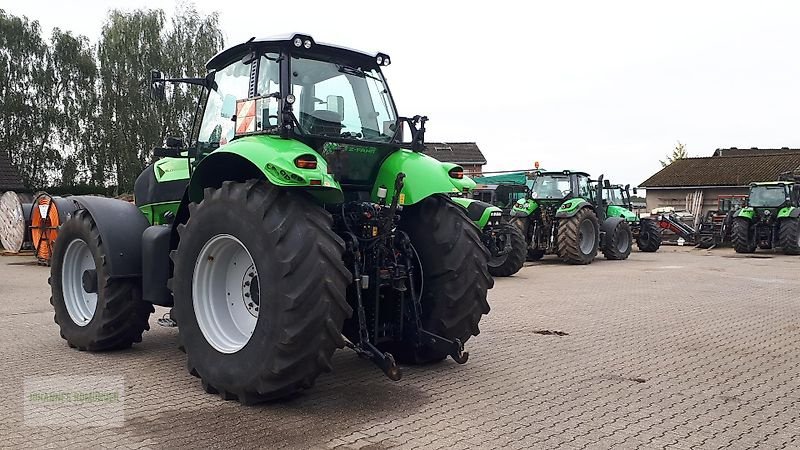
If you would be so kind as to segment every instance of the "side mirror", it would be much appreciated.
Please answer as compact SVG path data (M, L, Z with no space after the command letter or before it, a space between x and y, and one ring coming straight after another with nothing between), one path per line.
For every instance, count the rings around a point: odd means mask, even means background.
M341 96L331 95L327 95L326 100L327 110L329 111L336 112L343 121L344 118L344 98Z
M633 194L636 195L637 195L637 189L635 186L632 190Z
M182 149L185 145L185 144L182 138L176 137L167 137L165 140L165 147L173 149Z
M610 181L606 179L606 180L603 181L603 187L608 188L612 187L611 186Z
M159 71L154 69L150 71L149 88L149 96L151 100L163 100L166 98L165 91L165 86L162 73Z

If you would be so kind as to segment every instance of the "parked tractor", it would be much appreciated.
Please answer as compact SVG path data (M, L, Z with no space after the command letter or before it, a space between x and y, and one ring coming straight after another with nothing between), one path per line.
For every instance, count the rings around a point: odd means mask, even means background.
M661 242L661 228L658 222L648 217L643 219L639 214L634 212L631 196L630 185L613 185L604 183L603 190L603 198L606 204L606 215L609 217L622 217L627 221L631 229L633 237L637 244L638 251L647 252L655 252L660 248ZM633 188L633 193L636 194L636 188Z
M626 259L630 255L632 239L630 227L623 217L607 217L604 208L596 206L602 204L602 194L592 183L602 184L602 175L598 181L592 181L587 173L566 170L559 172L532 171L531 176L532 180L529 197L519 200L512 209L511 223L518 227L526 237L528 245L528 259L537 260L548 254L556 254L564 261L571 264L590 264L600 249L607 259L618 260Z
M765 249L771 249L779 246L785 254L796 255L800 254L800 186L794 176L782 176L780 181L770 182L754 183L750 185L748 204L736 212L733 219L732 240L734 248L737 253L754 253L756 248Z
M490 274L496 277L506 277L517 273L524 265L526 254L526 245L524 237L517 228L507 223L507 216L502 209L487 202L468 197L477 185L473 179L454 172L456 180L460 180L461 190L458 195L453 195L453 201L462 206L466 211L467 215L481 230L481 240L490 253L488 268Z
M698 247L703 248L711 248L730 243L733 220L738 210L746 204L748 197L747 195L719 195L717 199L718 205L717 209L708 212L701 222L698 231Z
M200 379L205 391L248 404L287 396L311 385L321 372L330 371L333 351L346 345L375 363L393 380L401 379L399 363L437 362L449 356L462 365L469 358L463 344L479 332L480 317L488 313L487 291L494 283L486 268L490 256L466 211L450 198L461 166L441 163L421 153L427 117L398 118L383 72L391 57L314 42L311 36L296 34L285 38L254 39L220 52L207 63L209 74L202 78L165 78L156 70L150 75L151 96L162 99L165 83L185 83L202 86L197 127L190 139L168 138L165 147L154 152L160 159L145 169L135 184L135 204L98 197L70 197L78 209L62 226L55 244L51 274L54 317L67 344L80 350L99 351L126 348L141 340L154 304L173 308L162 324L177 326L190 373Z

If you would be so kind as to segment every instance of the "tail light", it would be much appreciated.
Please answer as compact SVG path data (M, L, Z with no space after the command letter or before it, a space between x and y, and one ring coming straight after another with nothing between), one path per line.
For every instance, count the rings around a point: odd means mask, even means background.
M463 179L464 175L464 173L463 168L459 167L453 167L448 173L451 178L459 179Z
M317 160L315 156L308 154L305 155L302 155L297 157L294 161L295 166L302 169L317 169Z

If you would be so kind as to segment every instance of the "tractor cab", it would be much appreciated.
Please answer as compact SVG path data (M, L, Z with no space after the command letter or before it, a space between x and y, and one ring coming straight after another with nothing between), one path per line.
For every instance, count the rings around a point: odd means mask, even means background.
M560 202L567 199L574 198L583 198L589 200L593 199L592 190L592 182L588 173L580 172L573 172L567 170L559 172L536 172L531 189L531 198L540 203Z
M775 214L779 209L796 205L798 197L796 185L789 182L780 181L776 182L754 183L750 186L749 196L747 205L761 215L768 215Z
M166 148L156 149L155 156L166 157L156 163L155 175L170 172L172 178L187 182L190 175L213 180L220 165L234 166L237 162L226 158L214 158L214 164L203 164L203 160L241 141L252 147L269 147L281 153L295 153L306 147L308 151L288 161L274 160L266 168L267 176L273 184L310 189L316 191L372 191L381 167L390 154L402 149L421 151L424 147L425 117L402 118L398 116L394 101L382 71L392 61L387 54L364 52L317 42L309 35L295 35L250 40L222 51L207 62L208 75L202 78L164 78L159 71L151 71L151 97L164 97L164 83L188 83L202 86L194 132L187 142L180 138L167 139ZM316 195L323 201L342 201L338 193L328 192L329 195ZM175 159L188 159L179 178ZM307 169L325 170L321 177L308 177ZM395 180L387 180L384 184L391 196ZM202 193L192 187L189 194L193 200ZM246 145L240 142L235 153L240 155ZM148 204L152 198L142 198ZM453 186L444 186L449 192Z

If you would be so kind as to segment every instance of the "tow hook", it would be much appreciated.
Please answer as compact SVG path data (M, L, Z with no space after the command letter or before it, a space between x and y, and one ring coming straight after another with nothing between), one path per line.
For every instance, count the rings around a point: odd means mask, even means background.
M457 347L455 351L450 355L455 362L459 364L464 364L468 361L469 357L469 352L465 352L462 342L458 339L454 339L454 343Z

